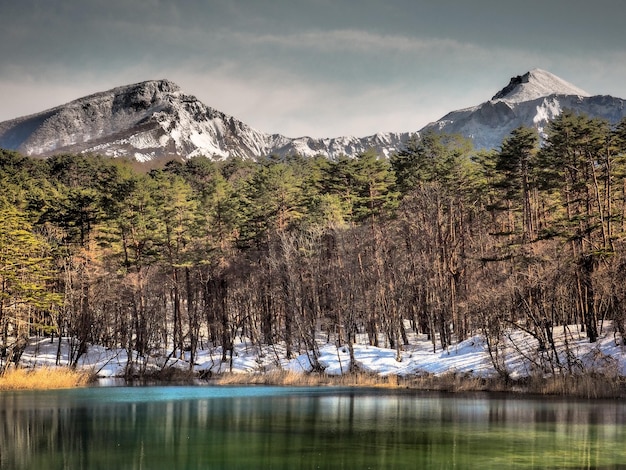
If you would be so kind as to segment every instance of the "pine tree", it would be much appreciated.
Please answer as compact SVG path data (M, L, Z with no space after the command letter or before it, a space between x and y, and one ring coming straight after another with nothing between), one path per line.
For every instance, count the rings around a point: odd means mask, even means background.
M254 173L245 187L243 205L245 210L244 221L241 230L243 243L253 241L258 248L268 243L272 232L279 232L287 230L295 224L302 218L304 210L302 195L302 181L290 165L268 159L259 163Z
M353 181L355 186L354 217L356 221L391 213L397 207L398 199L398 193L394 191L395 183L395 177L387 160L378 158L374 152L370 151L357 156L354 166L355 170Z
M513 130L510 136L503 141L498 157L495 169L502 177L500 185L505 190L505 197L510 201L514 201L517 205L521 205L523 239L527 240L533 237L536 229L531 202L531 194L534 184L533 178L534 162L534 156L537 150L538 137L534 128L520 127Z
M470 140L458 135L441 134L429 131L420 136L412 136L405 148L390 158L391 165L395 173L399 191L404 195L421 183L437 182L449 189L456 191L464 180L465 166L470 162L469 157L473 148Z
M5 367L12 361L18 360L31 332L44 324L39 318L39 312L50 312L53 307L61 304L61 295L50 291L49 283L55 274L49 254L50 248L43 239L35 234L23 214L11 206L5 206L0 209L0 270L0 347L7 356Z

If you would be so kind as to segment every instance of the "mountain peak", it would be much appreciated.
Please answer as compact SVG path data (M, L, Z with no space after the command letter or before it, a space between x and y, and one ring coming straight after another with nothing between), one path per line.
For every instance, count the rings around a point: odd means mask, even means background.
M509 84L492 97L491 101L501 100L518 103L552 95L572 95L588 97L590 94L583 90L551 73L541 69L536 68L528 72L523 75L519 75L511 78Z
M159 79L157 80L149 80L132 84L115 87L109 90L95 93L80 98L60 106L59 108L75 106L81 106L86 102L102 99L109 99L113 97L120 99L123 97L134 97L140 100L151 101L162 97L165 95L182 91L176 83L166 79Z
M160 79L156 80L149 80L137 83L116 88L112 91L137 90L151 90L157 92L168 93L180 91L180 87L175 83L169 80L165 79Z

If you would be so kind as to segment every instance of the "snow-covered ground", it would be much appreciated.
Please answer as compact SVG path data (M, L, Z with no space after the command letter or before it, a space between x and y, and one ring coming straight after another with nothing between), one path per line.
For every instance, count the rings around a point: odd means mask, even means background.
M403 348L399 362L396 350L366 345L365 337L354 346L354 357L359 370L376 374L405 376L430 374L439 375L451 373L467 374L483 377L496 376L497 372L483 336L474 336L444 350L438 349L434 353L432 343L423 335L413 335L410 345ZM605 373L626 376L626 349L621 338L613 334L611 323L604 323L600 339L595 343L589 343L584 334L575 326L554 328L554 335L560 362L565 368L570 367L573 372L597 371ZM264 372L279 369L301 372L311 371L310 353L303 352L296 357L287 360L284 345L260 346L252 344L245 338L238 338L231 361L221 362L222 348L207 348L199 351L193 369L197 372L209 371L213 373L227 372L246 373ZM506 334L501 338L498 347L498 363L513 379L540 373L549 373L552 369L547 358L554 353L550 351L538 351L538 342L527 334L517 330ZM128 363L128 355L124 349L114 350L91 344L79 362L80 367L90 368L100 377L124 377ZM21 358L21 365L28 367L55 366L59 339L33 339ZM348 345L339 345L320 341L318 361L328 375L337 375L348 372L350 365ZM156 355L134 362L146 365L148 371L171 367L189 370L188 356L181 359L167 359L167 355ZM69 339L63 339L61 346L61 365L67 365L69 346Z

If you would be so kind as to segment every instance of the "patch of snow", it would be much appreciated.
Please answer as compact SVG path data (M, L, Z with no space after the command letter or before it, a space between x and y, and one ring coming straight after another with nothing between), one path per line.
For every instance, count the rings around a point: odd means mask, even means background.
M160 140L154 135L154 131L151 132L137 133L128 138L127 141L129 144L138 149L145 149L159 147L161 144Z
M533 124L537 126L542 123L545 124L552 120L556 117L561 114L562 110L559 100L555 97L550 99L544 99L541 103L536 106L536 114L533 118Z
M211 136L205 133L200 133L194 130L188 137L191 142L197 149L197 150L205 152L206 155L222 155L226 157L229 155L229 152L221 149L217 143L213 140Z
M135 152L133 156L139 162L147 162L152 160L153 158L154 153L145 153Z
M498 374L489 354L485 337L476 335L446 349L433 351L431 342L423 335L413 334L409 345L400 351L400 361L397 350L369 345L364 337L353 345L355 365L359 370L384 376L391 375L405 376L429 374L439 375L451 373L467 374L479 377L490 377ZM301 351L294 359L287 359L284 345L258 346L246 338L240 338L234 347L233 353L227 352L227 361L222 361L222 347L199 349L193 367L195 371L255 373L281 369L304 373L312 370L313 351ZM553 328L560 363L574 372L595 371L626 376L626 351L622 338L614 337L612 326L606 322L597 343L589 343L584 334L576 326ZM536 340L519 329L505 333L499 343L500 364L514 379L537 373L549 373L556 361L548 361L553 351L540 351ZM91 369L100 377L123 377L129 365L128 352L123 349L112 350L96 345L89 345L87 353L80 358L78 366ZM70 340L66 338L53 340L32 338L21 359L21 364L28 367L51 366L56 364L57 351L60 347L59 365L69 365ZM347 373L351 366L348 346L320 340L317 361L328 375L339 375ZM183 357L172 358L169 351L161 351L145 357L132 356L134 366L152 370L172 367L189 370L189 357L187 352Z

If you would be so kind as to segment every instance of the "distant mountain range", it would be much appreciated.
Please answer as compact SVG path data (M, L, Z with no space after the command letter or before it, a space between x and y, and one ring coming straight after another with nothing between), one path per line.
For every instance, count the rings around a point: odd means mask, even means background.
M121 87L84 97L63 105L35 114L0 123L0 147L18 151L27 155L44 157L60 153L94 153L118 157L129 157L143 162L157 159L190 158L199 155L220 159L235 156L253 159L268 155L284 155L299 154L305 156L323 155L334 159L341 155L354 156L370 149L387 156L401 149L413 133L380 133L365 137L312 138L308 137L291 138L278 134L263 133L232 117L205 105L193 96L183 93L177 85L167 80L155 80ZM566 108L616 123L626 116L625 100L609 96L593 96L546 71L535 69L514 78L490 100L476 106L453 112L415 132L430 130L449 133L459 133L472 139L476 148L497 148L512 130L521 125L532 126L543 132L547 123Z

